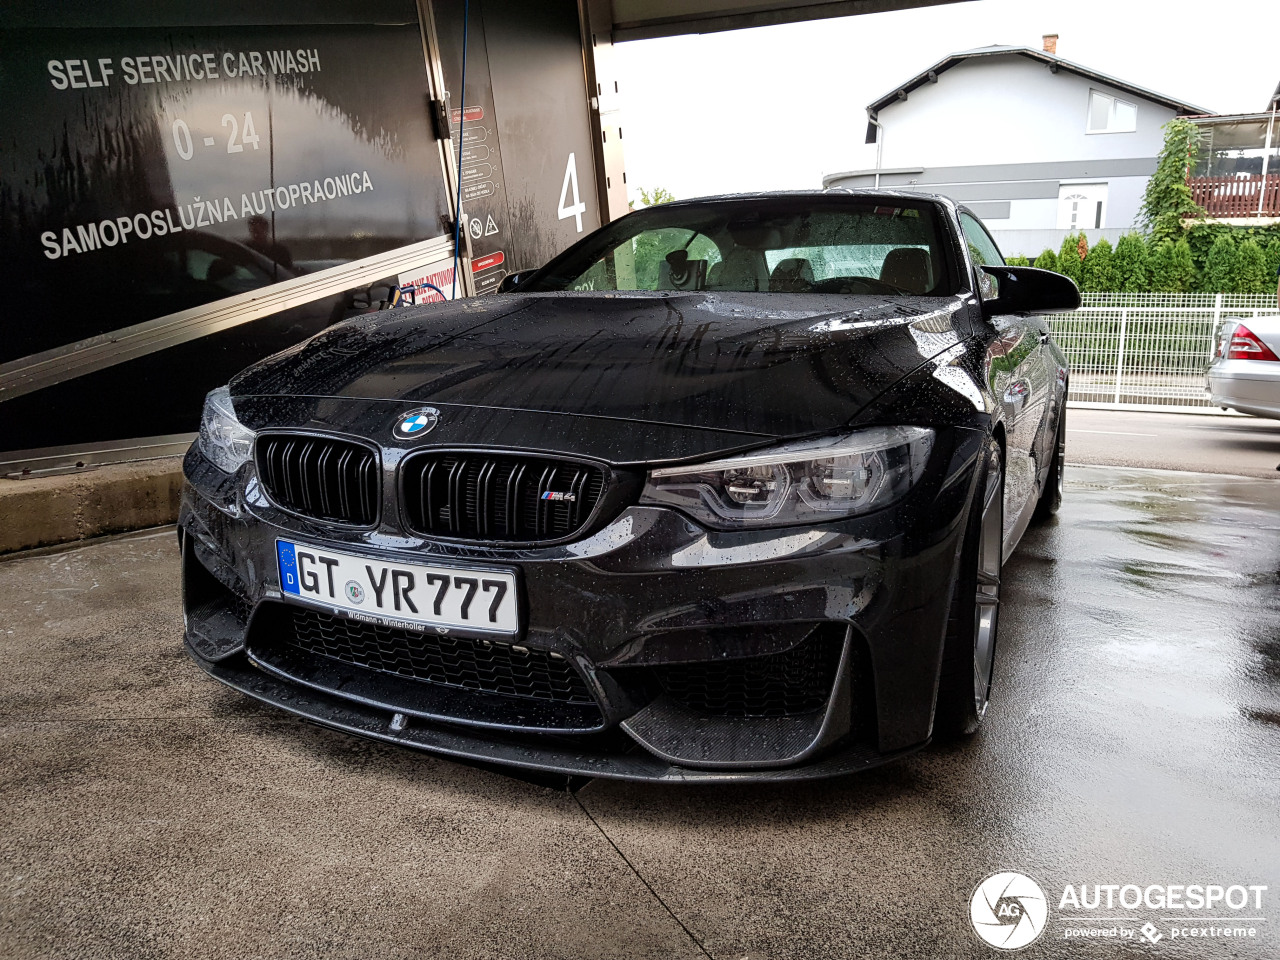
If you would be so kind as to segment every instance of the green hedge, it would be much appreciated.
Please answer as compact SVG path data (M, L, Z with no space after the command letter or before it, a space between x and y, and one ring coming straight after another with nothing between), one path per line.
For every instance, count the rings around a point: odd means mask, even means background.
M1257 293L1275 292L1280 264L1280 224L1264 227L1238 227L1213 223L1198 223L1189 228L1181 239L1154 243L1140 233L1125 234L1114 248L1104 238L1090 248L1084 234L1068 235L1057 253L1047 248L1037 257L1033 265L1071 277L1084 292ZM1015 258L1024 265L1027 258Z

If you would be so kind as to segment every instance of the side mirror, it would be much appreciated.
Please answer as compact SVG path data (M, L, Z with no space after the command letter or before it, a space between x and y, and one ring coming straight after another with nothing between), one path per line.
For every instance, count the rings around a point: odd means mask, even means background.
M1050 313L1072 311L1081 305L1080 291L1071 279L1055 272L1031 267L979 266L980 291L984 313L988 316L1003 314L1030 313Z
M497 293L508 293L516 291L518 286L538 271L530 269L511 273L504 277L497 287Z

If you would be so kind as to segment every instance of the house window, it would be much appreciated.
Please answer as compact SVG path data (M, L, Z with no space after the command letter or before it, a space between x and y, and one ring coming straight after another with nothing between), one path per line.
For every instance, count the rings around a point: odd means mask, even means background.
M1106 225L1105 218L1107 195L1107 183L1081 184L1060 184L1059 194L1058 229L1074 232L1085 229L1100 229Z
M1136 130L1137 112L1136 105L1096 91L1090 91L1087 133L1109 133L1132 132Z

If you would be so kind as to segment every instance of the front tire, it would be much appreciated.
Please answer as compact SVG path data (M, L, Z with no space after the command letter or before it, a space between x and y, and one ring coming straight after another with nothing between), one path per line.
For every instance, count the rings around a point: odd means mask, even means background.
M941 670L934 725L935 736L948 740L975 733L983 720L989 702L996 647L1003 556L1004 492L1004 470L1001 450L995 439L989 439L963 542L958 576L953 591Z

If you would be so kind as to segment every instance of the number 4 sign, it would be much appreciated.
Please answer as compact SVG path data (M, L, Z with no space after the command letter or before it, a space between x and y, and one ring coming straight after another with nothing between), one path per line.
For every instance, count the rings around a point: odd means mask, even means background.
M582 216L586 209L586 205L580 199L575 153L569 153L558 208L558 219L575 218L577 232L583 232ZM572 204L567 203L571 194Z

